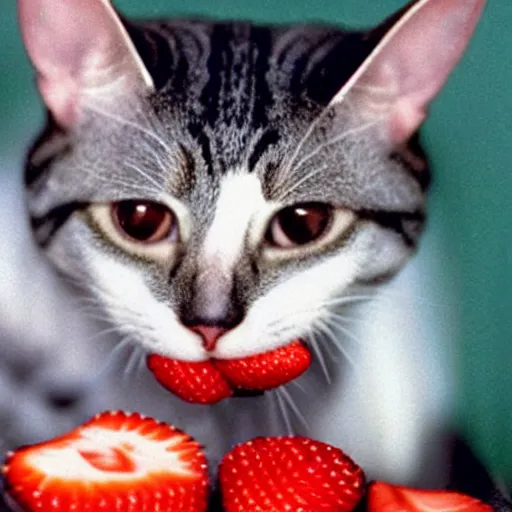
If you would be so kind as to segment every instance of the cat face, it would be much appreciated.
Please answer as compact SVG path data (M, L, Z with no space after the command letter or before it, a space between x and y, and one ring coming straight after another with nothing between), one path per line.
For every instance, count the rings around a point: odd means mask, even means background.
M122 25L107 1L80 2L54 13L56 0L39 0L53 25L54 48L43 50L37 40L49 26L25 32L25 43L40 76L40 88L51 114L47 128L30 153L27 175L29 205L36 237L56 266L67 276L81 283L124 335L153 352L184 360L243 357L277 347L315 332L329 331L330 311L348 302L356 287L376 283L395 275L414 250L423 226L428 169L414 134L424 117L424 110L461 54L483 2L424 0L367 35L323 27L269 28L240 23L167 22ZM82 8L96 34L70 29ZM34 22L34 3L20 1L22 27ZM431 60L440 44L451 49ZM435 20L442 10L447 22L440 26Z

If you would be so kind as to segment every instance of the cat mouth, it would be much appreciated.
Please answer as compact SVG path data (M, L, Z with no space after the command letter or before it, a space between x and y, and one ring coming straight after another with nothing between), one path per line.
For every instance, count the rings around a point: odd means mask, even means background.
M187 402L211 405L233 396L238 397L258 396L267 391L288 383L300 376L308 369L311 363L311 355L302 340L295 340L277 349L248 357L235 359L213 359L197 362L187 362L169 358L156 354L150 354L147 358L147 366L159 383L168 390Z

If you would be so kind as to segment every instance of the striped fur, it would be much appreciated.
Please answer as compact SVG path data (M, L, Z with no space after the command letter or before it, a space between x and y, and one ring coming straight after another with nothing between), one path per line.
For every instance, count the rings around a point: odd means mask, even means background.
M411 144L391 152L381 149L371 128L331 144L329 140L355 125L345 107L328 107L329 102L375 46L393 19L369 33L349 32L326 26L263 27L241 22L223 23L196 21L125 22L126 27L155 83L157 90L139 108L143 113L120 112L117 121L93 112L84 127L70 138L51 121L32 149L27 166L26 179L34 228L40 243L45 247L73 212L89 204L133 196L132 190L123 183L125 176L135 183L142 179L126 166L125 159L129 155L132 164L140 165L152 180L162 184L170 194L185 201L197 215L198 225L207 226L214 203L212 197L222 176L235 169L258 174L266 200L275 201L289 188L295 189L285 198L284 205L315 199L353 210L362 221L369 221L397 233L407 247L415 249L424 221L424 195L429 175L426 161L415 136ZM312 169L326 165L327 169L310 179L303 179ZM372 161L371 175L359 169L365 158ZM300 140L315 121L318 125L305 141ZM83 172L82 167L93 167L100 162L93 175ZM326 143L328 151L306 156ZM163 175L157 160L163 161L169 175ZM293 167L305 157L304 165Z

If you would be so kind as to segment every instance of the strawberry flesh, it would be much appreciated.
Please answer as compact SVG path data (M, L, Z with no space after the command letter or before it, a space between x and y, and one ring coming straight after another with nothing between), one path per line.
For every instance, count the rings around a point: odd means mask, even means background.
M208 481L206 459L198 444L188 436L173 427L139 415L120 412L107 412L99 415L71 432L53 440L22 448L7 457L3 471L8 499L26 512L33 512L42 510L51 512L112 511L134 512L143 510L165 512L204 512L207 507Z
M213 359L207 361L195 362L180 361L153 354L148 356L147 361L148 367L160 384L184 400L192 403L213 404L233 395L236 390L261 391L270 390L291 381L306 371L311 362L311 355L308 349L299 341L294 341L286 346L267 352L243 358L225 360Z
M125 447L114 447L100 452L96 451L82 450L78 450L79 455L91 465L100 471L119 473L131 473L136 470L136 466L130 454L133 450Z
M368 512L433 512L437 511L442 512L492 512L493 508L472 497L455 492L423 490L419 490L396 486L381 482L376 482L370 486L368 498Z
M219 468L219 481L225 512L244 512L257 510L261 512L348 512L353 510L364 494L364 475L361 469L347 456L340 450L324 443L301 437L260 438L260 437L236 447L224 457Z

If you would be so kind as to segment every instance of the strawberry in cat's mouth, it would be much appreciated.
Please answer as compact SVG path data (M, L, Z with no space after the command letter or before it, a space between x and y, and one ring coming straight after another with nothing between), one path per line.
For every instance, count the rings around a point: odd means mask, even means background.
M212 404L234 395L269 390L290 382L306 371L311 362L311 355L309 351L300 340L295 340L289 344L275 350L252 356L236 359L214 359L198 362L190 362L180 361L153 354L149 355L147 359L147 366L160 384L184 400L191 403Z

